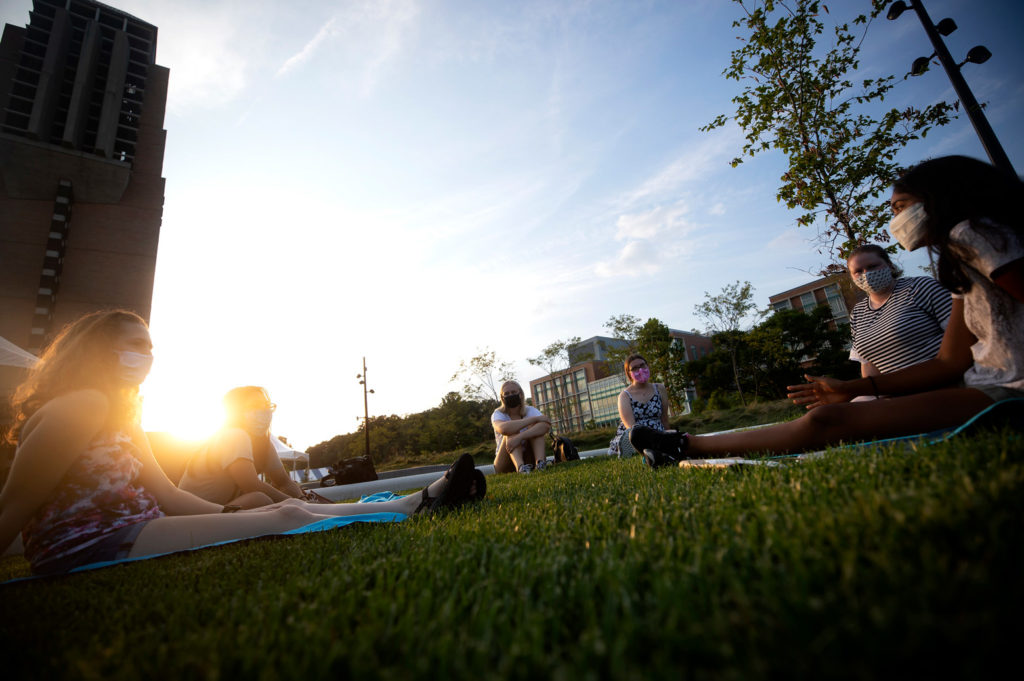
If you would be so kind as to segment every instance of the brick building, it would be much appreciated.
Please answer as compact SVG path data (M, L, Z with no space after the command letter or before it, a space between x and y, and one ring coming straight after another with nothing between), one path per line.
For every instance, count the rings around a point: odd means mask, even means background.
M37 353L64 324L92 310L115 307L128 308L149 319L164 194L162 167L166 133L163 125L169 70L156 64L157 28L117 9L89 0L34 0L28 26L5 25L0 47L0 335L20 347Z
M853 285L846 273L831 275L768 297L773 310L791 309L809 311L820 305L828 305L831 309L833 317L833 324L848 325L850 311L859 300L864 299L865 293Z

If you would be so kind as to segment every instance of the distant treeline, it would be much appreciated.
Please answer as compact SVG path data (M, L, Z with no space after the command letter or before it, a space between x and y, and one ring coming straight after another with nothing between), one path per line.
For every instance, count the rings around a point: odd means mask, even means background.
M439 406L426 411L405 416L390 415L370 418L370 443L373 460L378 465L396 458L436 452L446 452L478 444L494 438L489 416L498 405L496 401L467 399L455 392L449 392L442 400ZM314 467L328 465L336 461L366 454L363 425L356 432L337 436L307 449Z

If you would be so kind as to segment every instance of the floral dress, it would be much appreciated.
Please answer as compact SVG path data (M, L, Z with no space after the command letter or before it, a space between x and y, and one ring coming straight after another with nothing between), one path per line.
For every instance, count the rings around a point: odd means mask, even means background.
M648 401L643 403L636 401L627 389L626 393L629 397L635 425L644 426L660 431L664 430L661 418L663 408L659 390L655 389L654 395ZM615 435L609 445L609 454L615 456L622 456L619 445L620 437L629 430L621 421Z
M135 447L127 433L117 432L97 437L72 464L50 497L36 512L23 529L25 556L34 566L80 551L98 542L110 533L130 525L155 519L163 516L156 499L136 482L143 463L134 455Z

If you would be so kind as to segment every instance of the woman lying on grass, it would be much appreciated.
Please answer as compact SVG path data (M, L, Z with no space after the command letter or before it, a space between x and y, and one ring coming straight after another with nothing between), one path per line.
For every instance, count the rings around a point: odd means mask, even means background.
M784 453L817 449L842 442L917 434L959 425L998 400L1024 396L1024 226L1021 216L1024 186L1020 179L974 159L954 155L927 161L907 171L894 185L890 203L895 216L889 226L894 238L908 251L925 246L937 257L938 280L953 293L952 312L936 358L895 372L848 381L806 376L809 383L790 387L790 398L811 410L800 419L764 429L711 436L673 435L635 429L630 441L638 450L651 449L662 466L679 460L766 451ZM856 403L848 402L858 395L892 395L901 397Z
M475 467L468 454L458 460L445 475L418 494L379 504L309 504L293 499L249 511L206 501L174 486L157 463L139 423L139 388L152 362L150 334L143 320L129 311L107 311L89 314L63 329L13 398L15 421L10 438L18 445L10 474L0 496L0 549L6 549L21 530L26 554L35 574L55 574L95 562L170 552L223 541L284 532L330 517L385 512L410 515L443 507L458 506L470 499Z

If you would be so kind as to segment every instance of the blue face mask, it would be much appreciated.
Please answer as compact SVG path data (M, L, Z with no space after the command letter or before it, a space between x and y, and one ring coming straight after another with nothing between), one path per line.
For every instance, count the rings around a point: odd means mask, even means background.
M119 361L118 374L123 382L133 385L139 385L145 380L149 373L154 359L152 354L146 354L129 351L118 351Z

